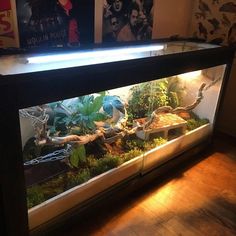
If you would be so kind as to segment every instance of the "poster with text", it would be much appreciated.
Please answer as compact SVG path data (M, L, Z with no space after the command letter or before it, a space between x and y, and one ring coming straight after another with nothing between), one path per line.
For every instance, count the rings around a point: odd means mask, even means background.
M104 0L103 5L103 27L102 42L120 42L142 40L149 40L152 38L153 16L153 0Z
M28 0L17 0L17 12L21 45L21 46L26 48L39 47L77 47L85 43L89 43L93 42L93 27L94 22L93 18L94 12L94 0Z
M14 1L8 0L0 1L0 48L16 47L20 46L18 44L18 34L16 25L16 16L15 7Z

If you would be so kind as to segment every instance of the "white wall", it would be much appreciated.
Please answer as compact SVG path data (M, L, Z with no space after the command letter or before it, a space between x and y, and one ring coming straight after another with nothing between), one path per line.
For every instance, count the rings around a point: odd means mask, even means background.
M155 13L154 17L155 17L153 28L153 38L166 38L174 35L178 35L184 37L188 37L189 30L190 24L190 20L192 17L192 12L194 1L194 0L154 0L155 1L154 5Z

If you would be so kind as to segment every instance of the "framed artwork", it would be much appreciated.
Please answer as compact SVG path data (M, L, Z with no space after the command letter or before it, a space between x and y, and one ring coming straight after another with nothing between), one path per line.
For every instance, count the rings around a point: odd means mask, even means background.
M102 38L102 42L120 42L142 40L148 40L152 38L153 16L153 0L103 0L103 9Z
M84 44L93 43L94 31L94 0L47 0L49 1L41 0L17 0L17 11L19 30L21 47L27 48L40 47L76 47Z

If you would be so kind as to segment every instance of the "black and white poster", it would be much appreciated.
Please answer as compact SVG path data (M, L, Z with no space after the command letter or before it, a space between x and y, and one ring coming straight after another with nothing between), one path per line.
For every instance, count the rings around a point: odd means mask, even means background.
M144 40L148 40L152 38L153 16L153 0L104 0L103 5L103 27L102 42L120 42L129 41Z
M39 47L75 47L88 43L93 43L94 19L94 0L21 0L17 0L17 12L21 46L26 48Z

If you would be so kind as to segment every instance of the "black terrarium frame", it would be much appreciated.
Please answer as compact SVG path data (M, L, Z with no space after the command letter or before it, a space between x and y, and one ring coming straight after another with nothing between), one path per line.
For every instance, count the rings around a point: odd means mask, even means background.
M0 76L1 92L0 94L1 100L0 106L1 110L1 128L3 136L1 143L1 194L0 198L3 211L0 216L3 218L2 225L6 234L13 235L25 235L29 234L25 183L23 163L19 116L19 110L25 108L35 106L61 100L80 96L106 90L153 80L183 73L212 67L225 64L227 65L224 77L224 85L229 75L233 58L234 52L231 47L218 47L214 48L188 52L157 56L145 58L114 62L61 69L52 70L13 75L8 75Z

